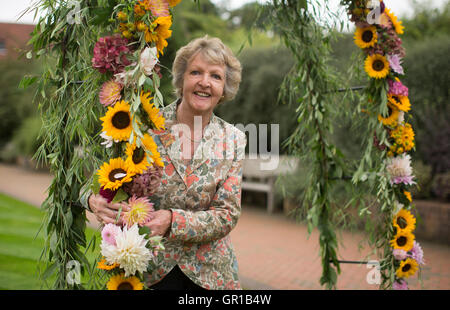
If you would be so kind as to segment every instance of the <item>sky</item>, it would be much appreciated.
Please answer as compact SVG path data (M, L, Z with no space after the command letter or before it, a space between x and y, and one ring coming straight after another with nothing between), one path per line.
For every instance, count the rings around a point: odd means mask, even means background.
M30 14L23 17L18 21L17 20L21 12L27 8L34 0L0 0L2 9L0 11L0 22L25 23L33 23L33 14ZM412 6L413 0L384 0L385 4L399 17L405 16L409 16L413 13ZM246 3L255 1L253 0L210 0L215 4L223 6L228 9L234 9ZM446 0L417 0L415 1L422 4L427 3L428 6L435 7L442 7ZM339 0L327 0L331 3L330 7L339 7ZM268 0L257 0L258 2L263 3ZM189 0L182 0L187 1Z

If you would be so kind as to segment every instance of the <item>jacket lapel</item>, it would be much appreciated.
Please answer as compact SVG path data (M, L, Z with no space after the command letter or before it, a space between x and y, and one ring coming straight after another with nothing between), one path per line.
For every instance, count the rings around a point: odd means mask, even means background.
M176 115L177 101L163 108L163 115L165 119L165 130L158 133L159 139L175 169L180 176L184 183L186 184L185 176L186 174L186 167L181 158L180 138L176 136L172 130L172 126L176 123Z

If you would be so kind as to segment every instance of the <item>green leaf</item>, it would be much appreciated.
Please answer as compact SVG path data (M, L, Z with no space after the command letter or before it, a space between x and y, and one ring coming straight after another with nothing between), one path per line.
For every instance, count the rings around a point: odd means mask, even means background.
M99 176L97 173L93 175L93 179L92 183L91 188L94 194L99 194L100 189Z
M38 77L34 76L24 76L21 80L18 87L24 89L26 89L27 88L38 80Z
M128 199L128 195L121 187L117 192L112 201L112 203L116 203L121 202Z

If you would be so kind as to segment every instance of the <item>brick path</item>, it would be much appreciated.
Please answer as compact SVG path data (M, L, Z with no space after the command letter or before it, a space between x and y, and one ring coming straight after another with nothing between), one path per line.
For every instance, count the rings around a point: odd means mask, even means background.
M319 256L318 233L315 231L309 236L305 225L296 223L280 214L267 215L264 209L250 206L243 206L242 214L237 226L231 233L232 242L235 248L239 264L242 286L246 289L285 289L289 290L322 289L319 283L321 272L321 264ZM30 171L14 166L0 164L0 192L10 195L32 204L39 205L45 198L45 192L52 179L47 173ZM450 247L446 245L435 244L418 240L423 247L426 263L422 270L423 289L450 289ZM338 289L378 289L378 285L368 285L366 278L369 271L366 265L341 264L341 273L338 278ZM345 260L365 260L365 255L371 251L365 248L358 252L358 244L363 238L362 233L351 233L344 231L339 233L339 239L341 243L339 247L340 259ZM416 275L408 280L411 289L421 289ZM92 217L88 216L92 223Z

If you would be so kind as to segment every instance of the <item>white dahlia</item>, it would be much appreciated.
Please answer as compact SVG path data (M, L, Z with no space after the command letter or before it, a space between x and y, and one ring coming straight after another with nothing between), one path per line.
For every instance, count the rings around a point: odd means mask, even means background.
M136 274L136 272L142 272L146 271L148 262L152 258L152 254L146 246L148 240L146 240L144 235L140 235L138 229L138 225L134 225L130 228L124 226L123 230L116 235L115 240L115 246L102 242L101 247L101 252L109 265L116 263L120 265L120 268L124 269L125 273L125 277Z
M412 173L411 160L410 156L406 154L402 154L402 155L388 159L387 164L387 171L391 178L391 184L396 184L403 183L407 185L414 184L413 177Z

